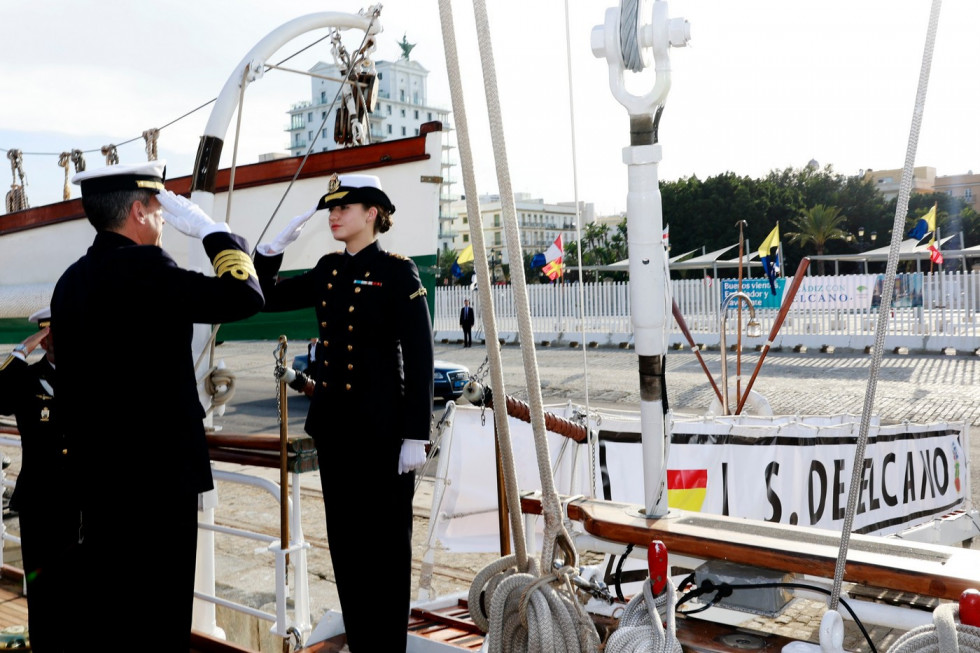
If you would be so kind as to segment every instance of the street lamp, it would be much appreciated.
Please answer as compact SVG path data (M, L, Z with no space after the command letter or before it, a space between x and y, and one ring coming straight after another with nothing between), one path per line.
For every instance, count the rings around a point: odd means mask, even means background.
M863 238L865 233L865 229L862 225L858 229L859 245L863 250Z

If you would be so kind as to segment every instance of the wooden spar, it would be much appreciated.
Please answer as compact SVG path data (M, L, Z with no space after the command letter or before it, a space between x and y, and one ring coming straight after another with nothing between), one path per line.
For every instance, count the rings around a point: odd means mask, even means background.
M588 432L586 427L551 413L544 412L545 426L548 431L567 437L579 443L587 442ZM505 403L508 416L530 423L530 408L528 404L508 395ZM493 409L494 405L492 393L488 387L484 392L484 404L489 408Z
M672 309L675 320L696 356L699 362L718 398L719 402L723 402L721 393L710 372L700 352L700 348L696 345L677 304L676 301L672 300Z
M804 257L799 264L791 286L785 295L777 317L773 324L758 361L747 385L744 394L740 397L734 415L740 413L747 399L765 358L786 316L796 294L804 278L805 273L810 261L809 257Z

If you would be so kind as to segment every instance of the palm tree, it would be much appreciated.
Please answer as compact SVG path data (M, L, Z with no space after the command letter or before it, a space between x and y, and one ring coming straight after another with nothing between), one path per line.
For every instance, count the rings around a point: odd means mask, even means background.
M797 232L787 232L786 235L791 242L803 246L813 244L817 256L823 255L826 243L831 240L838 239L846 239L848 234L840 226L846 222L846 216L841 215L839 208L826 206L818 204L812 208L804 211L799 216L790 219L791 225L797 228ZM818 275L824 275L824 263L823 259L818 259Z

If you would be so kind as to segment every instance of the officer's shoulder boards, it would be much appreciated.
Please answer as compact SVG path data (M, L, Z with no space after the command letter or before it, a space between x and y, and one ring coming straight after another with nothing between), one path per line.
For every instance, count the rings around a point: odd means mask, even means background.
M387 252L387 255L393 258L400 260L409 260L408 257L404 256L400 254L391 252Z
M427 290L425 287L421 287L409 296L410 300L419 297L423 297L427 295Z

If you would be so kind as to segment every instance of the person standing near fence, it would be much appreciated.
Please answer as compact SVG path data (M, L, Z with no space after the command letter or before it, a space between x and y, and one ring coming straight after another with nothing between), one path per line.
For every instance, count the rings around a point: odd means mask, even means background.
M472 346L472 329L475 322L475 315L468 299L465 299L463 307L460 312L459 323L463 332L463 347L467 348Z

